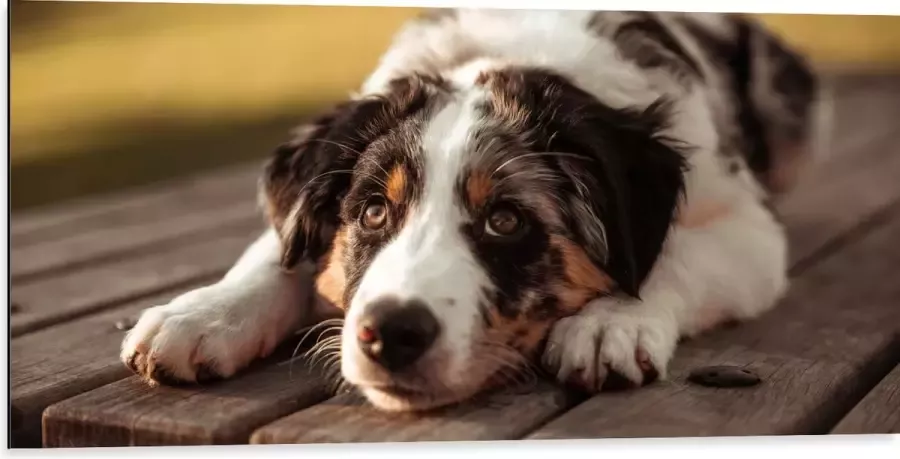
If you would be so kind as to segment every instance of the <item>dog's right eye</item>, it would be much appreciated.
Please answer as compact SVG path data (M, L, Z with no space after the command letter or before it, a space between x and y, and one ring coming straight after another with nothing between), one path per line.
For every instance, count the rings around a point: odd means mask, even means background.
M502 239L513 238L521 233L525 228L525 221L523 216L519 210L514 206L507 204L500 204L491 209L490 213L485 221L485 234L493 238L500 238Z
M387 221L388 211L387 205L385 203L381 198L374 198L366 204L361 216L360 222L363 227L370 230L377 230L382 228Z

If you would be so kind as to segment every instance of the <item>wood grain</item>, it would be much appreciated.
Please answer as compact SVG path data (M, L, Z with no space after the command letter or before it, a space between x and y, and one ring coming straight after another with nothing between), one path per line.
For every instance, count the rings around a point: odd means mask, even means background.
M253 223L229 228L217 235L201 242L190 242L183 246L169 247L165 250L137 258L127 258L73 272L60 276L14 285L11 292L12 300L20 306L21 311L10 316L11 333L13 337L83 315L112 307L127 301L189 283L222 275L236 260L246 247L262 230L261 220Z
M131 191L99 197L65 202L27 211L15 213L10 220L10 238L12 247L17 248L105 228L120 226L129 226L174 216L193 213L221 203L236 200L240 201L255 197L256 181L260 172L260 164L254 162L225 168L212 172L149 186L139 187Z
M216 206L210 204L209 210L198 210L182 215L175 214L161 219L150 219L105 227L48 242L11 249L11 279L13 283L47 277L65 270L70 271L124 256L137 257L144 252L163 251L166 247L204 239L230 226L245 226L259 222L262 218L252 194L243 199L227 201Z
M64 323L13 339L10 343L11 356L10 367L10 401L13 410L20 414L20 422L12 435L12 447L39 447L41 443L41 415L46 406L129 376L131 372L119 361L118 354L125 331L116 328L116 323L121 320L135 320L145 308L166 303L179 294L203 284L192 284L177 289L131 302L113 310Z
M144 446L165 445L233 444L247 443L253 430L261 425L327 398L330 394L321 372L298 363L292 370L290 365L258 362L255 370L226 381L199 387L177 387L163 386L151 389L136 377L130 377L50 406L43 414L44 447Z
M483 396L458 406L425 414L379 412L358 397L339 396L279 420L256 431L251 439L251 443L268 444L370 442L448 441L502 440L518 438L576 403L581 398L546 382L538 382L536 386L500 392Z
M530 435L531 439L805 434L824 433L900 359L897 336L900 331L900 308L896 307L900 292L900 284L885 281L900 269L900 247L894 242L900 230L900 215L895 212L892 220L814 267L795 280L793 287L783 304L759 320L731 329L723 329L681 347L672 365L672 377L669 381L626 394L602 394L583 403ZM762 375L763 383L753 388L714 389L692 385L684 381L685 374L696 366L719 364L746 366Z
M898 365L867 394L863 400L852 409L838 424L830 433L836 434L895 434L900 433L900 365Z

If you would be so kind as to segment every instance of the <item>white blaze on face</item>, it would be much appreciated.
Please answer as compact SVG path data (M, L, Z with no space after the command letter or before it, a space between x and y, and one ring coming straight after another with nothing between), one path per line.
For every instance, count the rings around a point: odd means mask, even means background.
M424 186L418 202L411 208L400 231L376 256L363 276L349 307L344 330L345 357L362 354L346 352L346 346L357 346L354 332L356 325L371 303L384 296L392 296L403 300L416 299L425 303L441 325L441 334L432 347L422 358L426 360L437 352L448 360L441 362L435 378L448 385L461 384L470 355L473 329L481 320L478 304L487 278L459 229L469 218L458 197L457 185L468 155L473 129L481 118L474 105L480 98L473 95L465 100L454 101L437 113L424 129L422 140L424 172ZM361 370L352 357L343 359L344 375L350 379Z

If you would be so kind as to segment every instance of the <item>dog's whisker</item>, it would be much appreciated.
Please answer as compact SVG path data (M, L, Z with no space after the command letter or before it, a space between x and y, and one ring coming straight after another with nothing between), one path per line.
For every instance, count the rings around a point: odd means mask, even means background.
M307 142L316 143L320 143L332 145L336 146L347 152L353 153L357 155L361 155L363 153L349 146L342 143L326 139L311 138Z
M332 327L338 327L342 328L343 323L343 319L329 319L318 323L308 328L304 335L301 338L298 344L298 347L308 338L310 334L319 329L326 326L326 330ZM339 325L334 325L336 323Z
M339 343L333 343L328 345L319 347L317 346L316 351L305 356L305 357L309 359L311 365L316 365L320 363L323 358L328 356L332 352L341 350Z
M512 163L519 160L531 157L551 156L568 157L578 159L592 160L591 158L571 153L559 152L534 152L532 153L526 153L518 155L506 161L496 168L489 176L489 178L493 178L498 172Z

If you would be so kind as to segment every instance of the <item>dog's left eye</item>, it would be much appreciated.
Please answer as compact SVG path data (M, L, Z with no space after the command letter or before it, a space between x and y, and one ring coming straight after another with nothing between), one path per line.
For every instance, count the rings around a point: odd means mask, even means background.
M508 237L517 234L523 226L523 218L516 208L508 205L500 205L491 210L489 215L485 222L485 232L490 235L496 237Z
M373 198L366 206L363 211L360 220L362 225L369 230L376 230L382 228L387 220L388 210L384 201L379 198Z

